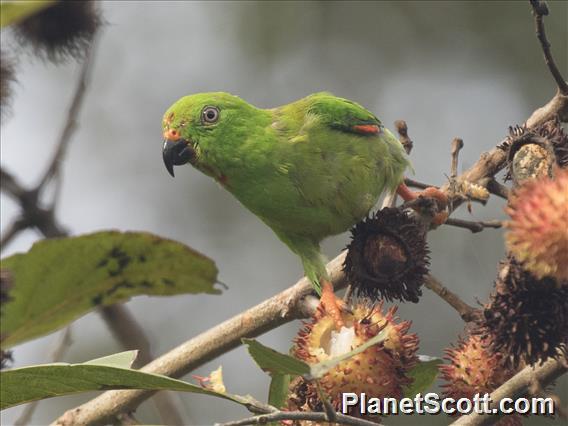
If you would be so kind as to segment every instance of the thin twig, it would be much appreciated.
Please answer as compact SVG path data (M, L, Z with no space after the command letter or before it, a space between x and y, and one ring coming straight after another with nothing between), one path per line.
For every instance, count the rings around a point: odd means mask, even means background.
M463 140L459 138L454 138L451 143L451 161L449 183L449 190L450 198L449 209L450 213L454 210L452 202L456 197L463 197L465 198L463 193L459 189L460 186L457 181L458 171L459 153L464 145Z
M546 3L535 0L530 0L530 1L535 19L536 35L541 45L545 60L545 62L549 69L557 85L559 91L564 95L568 95L568 84L563 77L556 65L550 49L551 45L546 36L543 17L548 15L549 13Z
M256 425L260 424L264 425L273 422L278 422L287 420L294 421L299 421L328 422L328 413L322 412L310 412L294 411L290 412L284 411L275 411L277 412L246 418L241 420L222 423L217 423L216 426L235 426ZM380 426L380 423L377 423L339 413L334 413L334 417L333 424L338 424L352 426Z
M451 145L451 170L450 179L455 181L456 177L457 179L458 171L459 153L464 145L462 138L453 138Z
M25 188L21 185L13 175L5 170L4 168L0 168L0 187L2 191L4 191L15 200L19 202L22 197L26 192Z
M92 64L94 60L94 53L96 48L97 38L95 35L86 50L85 58L82 65L77 87L76 87L72 101L68 111L66 121L59 139L53 156L46 171L40 180L37 188L43 188L53 178L59 174L64 157L72 135L77 126L77 118L81 109L88 84L92 71Z
M411 178L406 178L405 177L404 182L407 186L421 189L425 189L429 187L436 187L436 186L410 179Z
M28 225L20 218L15 219L6 229L1 237L0 242L0 251L4 249L11 241L14 238L23 230L27 229Z
M491 393L490 398L492 402L492 407L498 407L499 402L504 398L510 398L514 399L522 397L528 394L530 386L536 379L542 386L546 386L568 371L567 359L563 358L557 359L549 359L540 366L532 365L526 367ZM480 414L474 413L461 417L451 425L454 426L475 426L490 425L496 423L502 414Z
M466 303L458 296L441 284L439 280L429 274L426 279L424 285L435 293L444 300L457 311L461 318L466 322L470 322L478 318L479 311Z
M488 181L487 186L486 186L488 191L492 194L500 197L504 199L508 199L510 195L510 189L506 186L500 183L495 179L492 179Z
M469 221L460 219L452 218L448 218L444 224L447 225L467 229L473 233L477 233L482 231L487 228L492 228L497 229L503 227L503 222L498 220L490 221Z

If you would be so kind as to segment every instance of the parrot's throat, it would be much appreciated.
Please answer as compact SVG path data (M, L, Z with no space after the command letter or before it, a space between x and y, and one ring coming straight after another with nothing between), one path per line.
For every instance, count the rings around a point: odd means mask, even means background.
M219 171L208 165L200 164L195 164L193 165L202 171L202 172L216 180L216 181L224 187L229 188L228 179L228 177L223 173Z

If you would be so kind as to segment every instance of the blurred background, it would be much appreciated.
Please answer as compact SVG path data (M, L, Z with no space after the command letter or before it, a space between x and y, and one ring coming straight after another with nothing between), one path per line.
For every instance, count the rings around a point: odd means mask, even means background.
M64 180L57 213L59 220L74 235L106 229L141 230L180 240L217 261L221 280L230 287L219 296L138 297L127 304L149 335L155 354L161 354L193 336L288 287L301 276L300 262L259 220L210 179L189 167L177 168L175 181L167 174L161 159L161 117L166 108L181 96L202 91L229 91L260 107L274 107L322 90L357 101L372 111L392 130L394 120L405 119L415 143L412 158L418 180L438 185L446 182L450 163L449 148L453 136L464 138L460 170L466 169L507 134L509 125L522 123L534 109L549 101L556 89L543 60L528 2L199 2L100 2L105 24L100 35L92 79L63 170ZM34 185L48 162L64 121L80 67L75 61L57 67L18 50L8 30L2 31L2 47L19 57L14 99L1 127L1 165L27 184ZM486 301L504 250L501 230L487 230L478 234L455 228L444 227L429 234L433 274L470 304ZM426 289L419 304L402 304L399 317L413 321L412 330L420 335L420 353L436 357L463 332L463 324L456 312ZM269 381L241 347L193 372L205 376L221 364L228 391L265 398ZM73 325L73 344L64 361L79 362L121 351L98 315L91 313ZM246 417L248 412L232 403L189 394L175 394L187 424L206 424ZM556 61L565 76L568 72L568 2L549 2L551 15L544 20ZM15 348L14 367L45 362L57 341L57 333ZM92 394L53 399L40 404L32 423L47 424L64 411L90 398ZM300 324L296 322L261 336L260 341L286 353ZM474 205L471 216L463 206L455 216L475 220L503 219L503 202L494 199L485 207ZM2 250L2 257L27 249L41 236L29 230ZM448 424L447 417L388 418L388 424ZM18 213L18 206L2 193L1 220L2 231ZM347 234L325 241L325 254L333 258L347 243ZM144 403L136 417L148 424L160 422L152 403ZM12 424L23 408L18 407L2 412L1 424ZM567 380L557 384L557 391L566 397ZM547 424L552 420L530 419L529 424Z

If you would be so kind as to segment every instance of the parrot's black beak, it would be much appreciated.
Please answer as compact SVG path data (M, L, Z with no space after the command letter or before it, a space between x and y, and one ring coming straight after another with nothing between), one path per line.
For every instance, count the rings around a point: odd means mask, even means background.
M174 177L174 166L186 164L195 158L195 151L189 142L181 139L176 141L166 139L164 142L162 151L164 163L167 170L172 177Z

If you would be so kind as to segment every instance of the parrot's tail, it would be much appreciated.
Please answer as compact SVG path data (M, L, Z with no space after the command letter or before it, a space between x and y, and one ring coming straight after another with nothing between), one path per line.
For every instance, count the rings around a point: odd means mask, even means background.
M326 268L327 259L322 254L320 248L319 243L302 237L291 237L278 232L276 232L279 238L295 253L301 258L305 275L311 283L318 295L320 297L322 292L320 280L322 279L329 280Z

